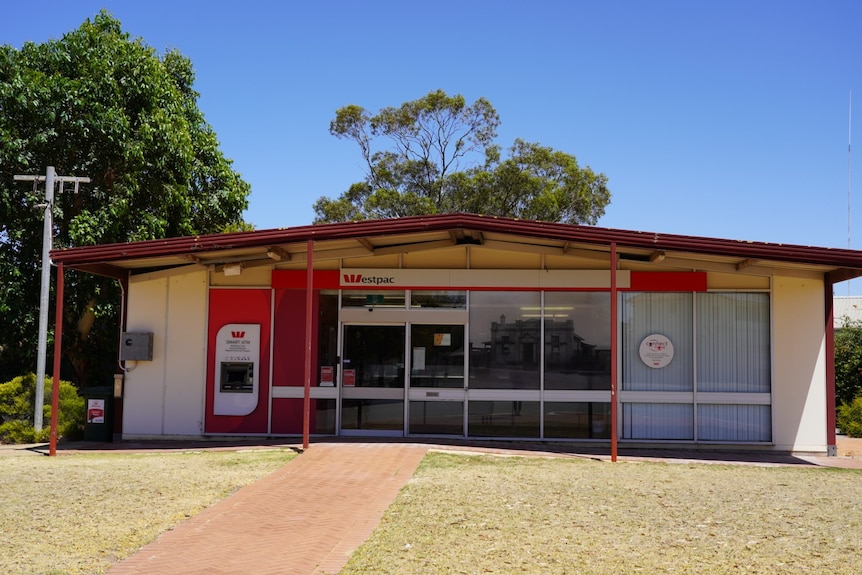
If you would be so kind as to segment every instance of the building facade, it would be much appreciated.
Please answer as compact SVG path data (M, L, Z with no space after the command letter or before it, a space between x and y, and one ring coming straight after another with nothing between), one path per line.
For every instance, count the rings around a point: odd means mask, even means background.
M656 234L465 215L446 215L383 221L327 225L54 251L54 260L75 269L116 277L126 289L125 341L144 335L153 341L151 357L119 352L124 378L115 395L122 412L116 431L124 439L244 436L370 436L505 439L607 443L612 440L639 446L724 447L823 453L834 447L834 382L831 370L832 284L860 274L860 252Z

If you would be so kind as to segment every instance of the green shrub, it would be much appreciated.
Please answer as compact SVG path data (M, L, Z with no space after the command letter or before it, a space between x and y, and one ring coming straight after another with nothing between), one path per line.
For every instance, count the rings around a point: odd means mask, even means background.
M837 422L838 426L843 433L851 437L862 437L862 395L855 398L850 404L843 404L839 407L837 415Z
M50 378L45 378L45 404L43 408L43 429L37 432L33 427L34 409L36 390L35 377L32 373L0 384L0 442L9 443L27 443L44 442L49 440L51 415L51 392L53 383ZM59 391L58 436L70 439L77 439L83 436L84 422L84 398L80 397L76 389L70 382L61 381Z

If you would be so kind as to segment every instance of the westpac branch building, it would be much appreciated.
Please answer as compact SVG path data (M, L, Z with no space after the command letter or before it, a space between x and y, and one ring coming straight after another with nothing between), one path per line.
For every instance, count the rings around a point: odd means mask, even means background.
M118 353L124 376L115 389L115 435L124 439L281 436L382 436L427 438L502 439L671 447L675 446L831 453L835 447L832 284L862 275L862 252L610 229L459 214L446 215L322 225L55 250L51 257L58 266L116 278L123 286L125 309Z

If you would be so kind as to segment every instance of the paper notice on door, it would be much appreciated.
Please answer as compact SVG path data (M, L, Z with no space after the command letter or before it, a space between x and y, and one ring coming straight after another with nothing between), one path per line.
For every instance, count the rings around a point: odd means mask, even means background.
M451 346L451 333L434 333L434 346Z
M426 351L424 347L413 347L413 355L412 368L414 371L419 370L425 370L425 361Z

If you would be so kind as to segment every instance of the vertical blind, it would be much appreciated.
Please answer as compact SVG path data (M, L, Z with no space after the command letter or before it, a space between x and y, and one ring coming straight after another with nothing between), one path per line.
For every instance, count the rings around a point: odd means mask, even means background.
M695 439L703 441L763 442L771 440L771 406L759 398L746 400L746 394L767 394L771 392L770 314L769 294L763 293L712 292L708 293L626 293L621 296L622 391L656 393L654 401L639 393L637 401L623 402L623 437L629 439ZM640 342L651 333L668 337L674 348L673 359L665 368L651 368L640 359L639 350ZM668 403L661 392L694 392L690 401ZM719 402L709 397L714 393L724 394Z

